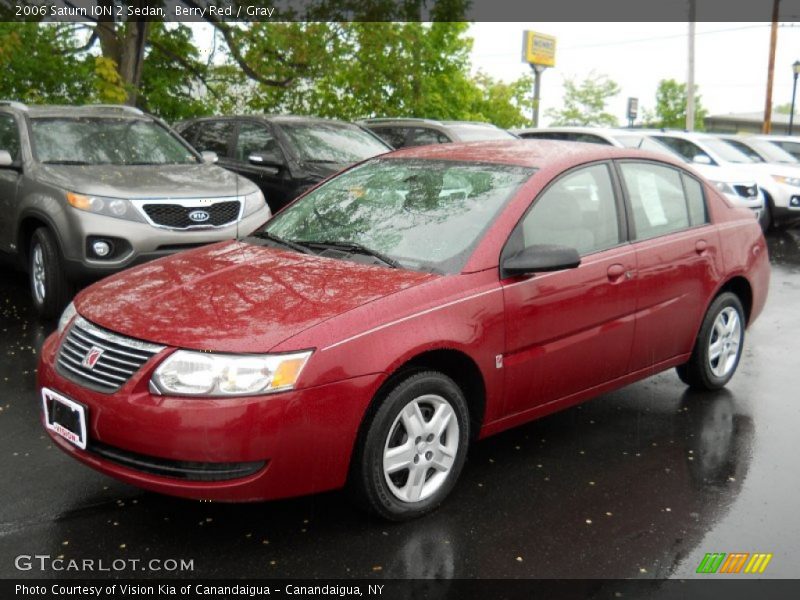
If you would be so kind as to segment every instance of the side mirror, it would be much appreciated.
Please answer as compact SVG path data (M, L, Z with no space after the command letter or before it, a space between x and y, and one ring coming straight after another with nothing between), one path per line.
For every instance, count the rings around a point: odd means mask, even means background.
M211 151L201 151L201 157L204 163L215 164L218 160L218 156L215 152Z
M711 165L712 161L710 157L704 154L697 154L692 158L692 162L696 164L707 165Z
M0 150L0 167L14 167L14 162L13 158L10 153L6 150Z
M285 159L276 152L264 151L266 152L253 153L248 156L248 159L251 164L259 166L272 167L281 167L285 165Z
M503 276L512 276L528 274L539 272L548 272L575 268L580 265L581 259L577 250L571 247L559 245L532 245L513 255L503 260L502 267Z

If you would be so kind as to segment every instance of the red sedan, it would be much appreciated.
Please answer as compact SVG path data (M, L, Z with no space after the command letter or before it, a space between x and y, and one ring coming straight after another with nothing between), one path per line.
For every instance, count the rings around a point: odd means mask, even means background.
M79 294L42 350L39 372L44 426L60 449L99 471L146 489L185 497L224 501L266 500L351 486L367 507L389 519L411 518L437 507L454 487L471 442L673 367L689 386L711 390L725 385L734 374L742 352L745 328L760 314L766 299L769 271L765 241L751 211L734 208L713 188L682 164L638 151L556 142L512 141L408 148L361 163L308 192L249 237L184 252L105 279Z

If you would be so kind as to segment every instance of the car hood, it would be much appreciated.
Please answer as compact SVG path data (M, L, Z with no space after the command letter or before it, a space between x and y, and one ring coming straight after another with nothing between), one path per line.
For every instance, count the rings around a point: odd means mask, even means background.
M184 165L153 165L131 166L107 165L38 165L37 179L45 181L63 189L84 194L133 199L138 198L187 198L233 196L252 192L256 190L255 184L240 176L214 165L204 163Z
M267 352L282 341L322 322L358 307L437 277L426 273L359 264L231 241L204 247L164 258L107 278L87 288L74 300L78 312L91 322L124 335L174 347L227 352Z

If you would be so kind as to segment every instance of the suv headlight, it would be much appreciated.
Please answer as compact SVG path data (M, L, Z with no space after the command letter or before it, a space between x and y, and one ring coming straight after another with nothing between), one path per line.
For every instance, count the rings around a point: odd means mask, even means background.
M244 208L243 217L246 217L254 213L263 208L266 203L264 195L260 189L244 196Z
M77 312L73 302L70 302L64 310L61 315L59 320L57 330L59 335L61 335L77 314Z
M308 351L289 354L253 355L214 354L182 350L178 350L165 359L154 372L152 382L161 393L182 396L197 396L218 397L252 395L270 393L292 389L312 352Z
M731 186L727 183L720 181L715 181L711 180L710 183L715 186L717 190L724 194L730 194L735 195L735 192Z
M776 182L787 185L796 187L800 187L800 177L789 177L774 175L771 176Z
M132 221L146 222L142 215L137 211L129 200L124 199L80 194L72 192L67 192L66 199L71 206L77 209L106 216Z

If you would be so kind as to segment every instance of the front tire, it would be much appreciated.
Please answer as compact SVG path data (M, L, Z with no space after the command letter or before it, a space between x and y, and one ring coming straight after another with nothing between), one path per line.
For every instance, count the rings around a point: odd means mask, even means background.
M62 257L57 243L51 231L42 226L33 233L29 249L29 277L34 307L42 318L49 319L56 318L69 301L71 294L71 285L66 275Z
M702 324L691 356L688 362L677 367L677 372L682 381L694 389L710 391L723 388L733 376L738 366L742 351L745 331L745 320L743 307L738 297L730 292L724 292L715 298L708 310Z
M389 520L401 521L418 517L437 508L454 487L463 467L469 442L469 412L463 392L452 379L441 373L433 371L423 371L400 380L381 400L377 410L366 425L367 429L355 457L352 486L358 500L369 510Z

